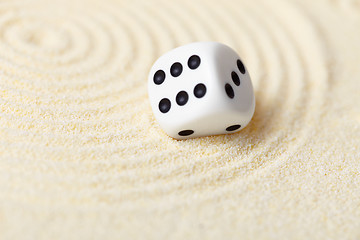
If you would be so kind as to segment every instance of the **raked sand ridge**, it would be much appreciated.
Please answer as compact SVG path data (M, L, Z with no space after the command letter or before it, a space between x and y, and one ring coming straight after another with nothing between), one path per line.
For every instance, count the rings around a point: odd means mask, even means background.
M360 33L360 4L354 0L287 1L283 0L225 1L206 0L194 1L137 0L133 1L30 0L26 1L1 1L0 6L0 239L356 239L360 238ZM240 133L179 141L173 140L160 129L152 115L147 94L147 74L152 64L159 56L173 48L193 41L218 41L233 47L243 59L251 75L256 95L256 109L252 122Z

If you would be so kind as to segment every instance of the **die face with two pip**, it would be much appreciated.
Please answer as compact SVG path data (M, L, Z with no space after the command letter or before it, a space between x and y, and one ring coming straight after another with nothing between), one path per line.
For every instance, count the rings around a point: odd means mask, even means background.
M238 132L244 128L252 118L255 108L255 99L251 80L247 70L237 53L229 47L223 44L215 42L196 42L176 48L160 57L151 68L148 80L148 90L150 102L154 115L162 129L170 136L176 139L182 139Z

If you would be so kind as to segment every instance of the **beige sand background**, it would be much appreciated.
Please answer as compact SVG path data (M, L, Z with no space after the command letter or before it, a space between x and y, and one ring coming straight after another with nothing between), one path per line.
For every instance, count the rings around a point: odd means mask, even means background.
M146 0L118 1L40 0L14 1L0 1L0 239L360 239L360 2L355 0L325 0L309 1L262 0L246 1L189 0L179 1ZM154 120L147 96L147 74L152 64L160 55L177 46L191 42L208 40L222 42L234 48L244 60L252 77L257 101L255 115L249 126L237 134L176 141L166 136Z

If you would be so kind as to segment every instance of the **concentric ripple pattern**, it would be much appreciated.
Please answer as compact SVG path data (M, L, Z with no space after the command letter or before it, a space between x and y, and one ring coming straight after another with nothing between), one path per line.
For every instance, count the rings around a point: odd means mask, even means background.
M27 209L34 212L47 208L46 216L50 219L52 210L75 208L80 215L88 210L100 215L118 213L170 212L185 206L201 206L212 201L217 202L226 198L236 201L252 191L250 184L269 190L275 173L293 177L290 166L310 164L314 151L310 143L314 137L325 133L319 130L318 125L336 128L336 123L325 125L325 115L336 111L329 103L335 84L331 59L333 52L322 28L308 6L300 1L267 0L242 1L188 0L178 1L54 0L0 1L0 200L7 209ZM178 141L167 136L160 128L151 111L147 91L148 72L156 59L173 48L195 41L217 41L227 44L239 53L251 75L256 97L256 111L248 127L238 133ZM360 7L356 0L338 1L328 1L327 11L338 7L344 14L349 13L354 25L358 20ZM324 145L322 150L329 156L342 153ZM356 138L350 138L349 150L358 148ZM8 222L15 222L22 212L14 211ZM270 211L274 209L264 203L263 208ZM291 184L287 189L302 189ZM308 161L299 162L300 157ZM2 212L0 207L0 223L2 218ZM313 146L321 146L320 141Z
M110 182L117 181L113 187L122 188L112 197L134 201L139 194L137 189L152 195L160 186L164 193L184 188L184 182L179 182L177 177L191 175L191 187L199 191L228 184L249 177L259 171L269 171L280 163L269 157L280 152L285 159L303 143L311 127L303 128L303 123L318 118L322 96L327 87L325 61L322 47L315 44L321 42L317 32L299 10L289 4L280 9L264 2L261 8L257 8L255 3L244 2L241 9L234 9L226 1L221 9L211 4L187 2L177 3L161 2L161 9L149 4L140 9L137 4L103 4L91 1L92 7L82 9L80 2L62 2L50 3L29 1L25 7L20 1L5 6L12 9L3 13L0 19L1 39L0 43L2 78L1 119L2 133L1 142L6 172L14 163L27 165L44 178L57 182L57 187L61 189L70 184L85 184L90 201L101 201L90 197L99 189L92 187L95 178L106 177ZM185 141L175 141L166 136L157 125L150 110L146 90L147 73L153 61L164 52L178 45L190 42L208 40L223 42L233 47L245 60L251 73L256 94L256 112L251 124L238 134L202 138ZM23 177L29 185L40 184L40 179L30 178L34 173L24 172ZM287 23L289 18L297 22L297 32ZM60 181L53 178L54 174L65 175ZM298 40L301 34L307 34L307 39ZM18 194L29 195L28 190ZM141 172L141 178L134 180ZM42 201L50 200L50 195Z

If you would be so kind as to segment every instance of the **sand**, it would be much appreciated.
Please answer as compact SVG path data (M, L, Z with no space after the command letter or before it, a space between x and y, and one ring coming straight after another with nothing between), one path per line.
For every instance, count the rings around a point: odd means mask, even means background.
M172 1L153 0L114 1L46 0L12 1L0 2L0 239L360 239L360 3L355 0L306 0L238 1L194 0ZM240 133L178 141L167 136L159 127L152 114L147 93L147 75L152 64L159 56L175 47L195 41L217 41L227 44L237 51L244 61L252 77L256 98L256 111L250 124Z

